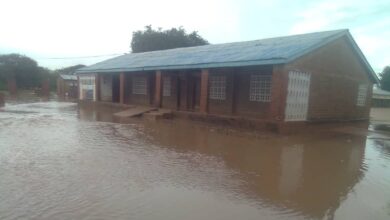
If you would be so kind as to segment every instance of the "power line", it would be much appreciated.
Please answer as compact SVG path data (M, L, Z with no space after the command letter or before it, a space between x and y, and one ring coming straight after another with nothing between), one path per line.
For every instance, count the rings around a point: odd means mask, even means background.
M35 59L42 59L40 60L45 59L79 59L92 58L103 57L112 56L116 56L126 54L124 53L115 53L117 54L113 54L97 55L87 56L71 57L54 57L38 58Z

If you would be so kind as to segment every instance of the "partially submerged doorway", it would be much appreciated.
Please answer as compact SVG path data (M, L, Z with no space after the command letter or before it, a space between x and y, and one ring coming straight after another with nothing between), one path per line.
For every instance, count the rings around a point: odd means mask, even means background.
M184 111L199 111L200 101L200 73L198 72L195 72L191 73L185 73L179 76L178 79L178 109Z
M112 102L117 103L119 103L120 99L120 85L119 74L114 74L112 77Z

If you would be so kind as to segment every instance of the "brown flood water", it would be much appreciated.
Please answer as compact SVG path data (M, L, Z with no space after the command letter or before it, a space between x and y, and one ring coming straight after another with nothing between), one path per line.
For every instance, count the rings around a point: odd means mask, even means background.
M76 104L55 102L8 105L0 110L0 219L187 219L384 219L390 219L390 132L362 132L343 130L292 136L272 135L255 136L208 127L200 124L179 121L147 122L137 119L130 121L126 124L112 123L111 111L105 110L95 111L78 108Z

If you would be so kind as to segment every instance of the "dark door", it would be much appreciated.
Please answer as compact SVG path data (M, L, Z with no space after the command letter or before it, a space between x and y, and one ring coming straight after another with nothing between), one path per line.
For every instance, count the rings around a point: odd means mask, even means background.
M116 103L119 103L120 97L119 98L120 94L120 90L119 75L113 75L112 78L112 101Z
M194 82L195 82L194 89L194 110L198 111L200 106L200 90L201 86L200 88L201 81L200 77L196 76Z
M190 111L197 111L199 110L200 102L200 76L196 73L189 76L188 87L189 87L188 92L189 90L188 99L188 106Z

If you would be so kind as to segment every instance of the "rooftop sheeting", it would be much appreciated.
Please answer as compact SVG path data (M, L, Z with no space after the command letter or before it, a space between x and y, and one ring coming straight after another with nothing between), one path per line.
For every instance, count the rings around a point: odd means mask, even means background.
M390 100L390 92L385 90L383 90L379 88L374 87L373 89L373 93L374 97L377 96L385 96L389 98Z
M60 74L60 77L65 80L77 80L77 76L76 75L72 75Z
M251 41L209 45L156 51L140 53L131 53L120 56L77 70L77 73L82 73L127 72L148 70L181 69L208 68L260 65L287 63L344 35L348 36L351 40L359 56L361 56L369 71L375 74L347 30L328 31L266 39Z

